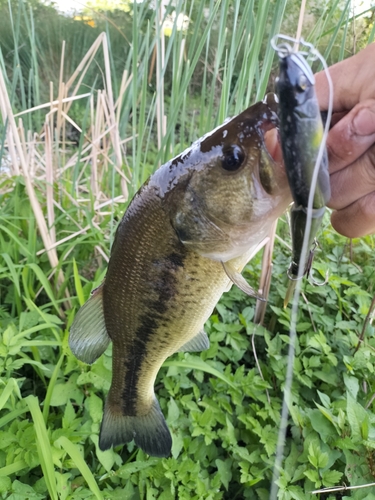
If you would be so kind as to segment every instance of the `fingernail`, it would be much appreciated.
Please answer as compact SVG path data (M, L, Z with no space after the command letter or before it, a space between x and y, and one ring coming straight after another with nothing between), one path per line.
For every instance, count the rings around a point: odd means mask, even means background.
M361 136L367 136L375 134L375 111L371 108L361 108L353 119L353 128L356 135Z

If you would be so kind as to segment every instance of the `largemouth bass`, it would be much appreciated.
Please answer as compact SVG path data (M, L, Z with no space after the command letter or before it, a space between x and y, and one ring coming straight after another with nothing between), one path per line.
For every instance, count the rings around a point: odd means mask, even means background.
M288 274L291 279L283 305L287 305L295 287L295 281L304 275L308 270L309 257L305 256L305 269L299 269L299 265L305 232L307 217L307 209L312 179L323 137L323 125L320 113L318 101L315 92L315 78L303 55L295 51L287 44L282 44L278 50L280 74L276 84L276 88L279 99L280 132L281 146L287 175L294 202L291 212L292 258ZM326 205L330 197L330 186L327 151L324 147L320 165L313 201L311 226L308 237L308 247L306 251L310 252L314 239L323 219Z
M223 292L229 289L233 282L247 293L257 297L240 273L261 242L267 235L274 220L282 214L290 202L290 193L283 168L272 160L265 146L264 135L277 124L276 103L271 95L197 141L181 154L158 169L135 195L117 229L105 280L79 311L72 326L69 340L71 349L77 358L91 364L104 352L109 343L113 341L113 379L106 402L100 433L99 445L102 450L134 440L137 445L150 455L164 457L171 453L171 435L154 393L154 382L161 365L168 356L180 351L200 351L209 348L209 341L203 327Z

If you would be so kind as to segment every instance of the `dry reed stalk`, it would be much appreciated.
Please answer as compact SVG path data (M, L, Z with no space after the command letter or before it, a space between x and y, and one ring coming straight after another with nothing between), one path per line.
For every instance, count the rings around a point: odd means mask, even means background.
M20 137L21 145L23 149L24 156L27 164L29 164L27 141L26 142L25 132L23 124L22 119L19 119L18 122L18 132Z
M60 245L86 232L90 229L90 226L89 225L84 228L83 228L76 232L71 234L68 236L54 243L51 247L52 248L56 248ZM46 249L42 249L37 252L36 255L40 255L46 252Z
M298 40L301 38L302 30L303 23L305 10L306 4L306 0L302 0L301 3L299 18L296 35L296 40ZM298 50L298 42L295 46L295 49Z
M71 124L70 118L66 119L67 115L64 110L64 106L63 101L66 92L65 83L61 82L59 86L59 96L61 92L61 96L57 111L57 121L58 123L57 130L54 135L56 143L55 148L56 161L55 165L65 164L66 158L66 120ZM62 154L61 160L59 163L59 143L61 140L61 144ZM58 127L60 122L60 128Z
M29 153L28 160L28 164L30 175L33 178L35 175L35 161L36 139L36 134L32 134L32 131L29 130L27 133L28 138L27 139Z
M51 102L44 103L34 107L30 108L27 109L14 115L15 118L32 112L50 107L52 106L50 105L56 105L60 104L58 99ZM76 100L82 99L88 97L92 95L91 93L86 93L84 94L80 94L75 96L67 97L63 98L62 101L64 103L70 103Z
M60 62L59 84L58 85L58 98L57 117L56 132L57 140L59 140L61 132L62 124L62 115L61 115L63 104L63 100L65 96L66 98L65 91L65 85L63 82L64 59L65 49L65 39L62 44L62 50ZM64 140L63 142L63 149L64 147ZM65 126L64 129L65 131Z
M112 165L125 183L129 182L129 180L121 169L122 163L119 165L111 160L108 154L102 148L101 153L104 156L108 162L112 164ZM103 91L101 95L102 105L102 111L103 109L105 123L109 123L111 121L110 110L108 106L108 99L106 99ZM116 132L116 128L118 130L117 124L113 124L107 128L107 132L111 132L110 133L113 145L113 136L112 131ZM127 187L125 191L123 190L123 196L128 200L128 192ZM120 140L118 144L120 148Z
M269 240L265 246L264 249L262 261L262 268L259 285L259 293L262 294L266 301L257 300L254 318L254 323L259 324L263 323L265 314L271 281L272 271L273 266L272 261L272 256L274 245L276 231L277 225L277 219L271 228L269 236Z
M68 93L71 87L80 73L80 76L71 94L72 96L76 95L85 76L87 71L91 64L98 50L102 43L103 38L105 35L105 33L101 33L92 45L80 63L77 67L73 74L66 83L66 90ZM71 106L71 102L69 102L66 112L68 112Z
M48 227L51 240L50 248L54 247L56 241L55 222L54 203L53 205L54 195L54 190L53 186L54 184L53 161L53 144L51 127L47 116L44 127L45 133L45 141L46 179L46 201L47 215ZM51 113L51 119L53 117L53 113Z
M96 206L96 209L99 210L104 207L112 204L113 203L124 203L126 200L123 195L121 195L109 200L107 200Z
M12 132L14 148L17 156L19 159L26 189L39 231L45 247L48 251L48 257L52 270L58 267L59 262L56 250L55 248L49 249L52 245L51 237L47 227L41 207L37 198L23 150L19 133L18 132L11 106L3 74L0 70L0 89L2 108L2 113L4 122L8 119L8 126ZM61 268L58 277L58 287L64 282L64 278Z
M107 254L104 251L99 245L96 245L95 248L104 259L106 262L107 263L109 262L109 258Z
M77 123L66 114L65 111L61 111L61 115L67 122L71 124L73 128L74 128L80 133L82 133L82 130ZM65 127L63 127L63 131L65 132Z
M118 123L116 122L116 118L113 98L112 83L110 65L110 59L109 55L107 39L106 34L104 34L103 39L103 51L105 68L106 84L106 93L108 97L107 104L109 112L110 120L109 122L111 126L115 125L111 133L111 138L114 151L116 159L116 170L121 169L123 162L121 149L120 144L120 139ZM127 184L129 181L125 175L126 182L121 182L122 191L125 198L127 199L129 194L128 191Z

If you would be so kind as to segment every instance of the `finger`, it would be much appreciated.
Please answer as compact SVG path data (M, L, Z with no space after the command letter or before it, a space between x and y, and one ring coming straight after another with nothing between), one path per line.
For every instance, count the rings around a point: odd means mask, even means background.
M375 232L375 192L372 192L353 203L342 210L334 211L331 216L331 222L334 229L341 234L350 238L360 237Z
M331 189L331 197L327 205L336 210L340 210L350 205L356 201L369 194L375 190L375 145L370 150L352 165L331 175L330 177Z
M375 43L372 43L355 55L330 67L329 70L332 80L334 89L333 98L333 111L342 111L349 110L362 100L375 97L375 66L368 61L374 61L375 55ZM327 110L329 101L329 90L328 81L324 71L315 74L316 84L316 91L321 110Z
M330 128L331 128L335 125L348 113L348 111L344 111L342 112L337 112L333 113L331 119Z
M329 133L327 140L327 147L329 159L330 173L333 173L344 168L353 163L359 158L372 146L375 141L375 99L369 99L358 104L347 114L333 126Z

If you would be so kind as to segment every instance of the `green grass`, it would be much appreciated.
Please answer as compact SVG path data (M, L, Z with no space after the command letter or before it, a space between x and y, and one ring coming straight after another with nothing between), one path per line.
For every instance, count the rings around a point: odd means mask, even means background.
M156 12L136 3L131 13L93 15L97 28L56 15L51 9L18 1L0 4L0 67L13 112L6 115L8 128L2 127L2 158L9 161L9 171L0 167L0 498L7 499L195 499L267 499L271 481L286 371L290 311L282 308L289 257L286 221L279 223L270 296L264 326L254 324L255 303L236 289L224 295L206 326L211 342L210 349L198 355L178 354L167 360L157 379L156 392L174 437L171 459L150 458L132 444L102 453L97 444L104 399L111 381L111 347L92 367L77 361L68 348L68 335L75 313L104 276L113 234L130 198L156 167L232 114L237 113L271 89L276 67L269 41L275 32L295 33L299 4L292 2L229 1L177 2L176 9L193 19L185 33L174 28L162 47ZM355 351L374 292L374 240L370 236L354 243L350 254L346 241L331 230L327 219L315 265L316 273L330 272L329 284L317 289L306 283L300 306L292 398L283 466L279 481L281 499L313 499L312 490L333 485L359 485L374 482L375 419L373 415L375 331L370 323L366 325L363 344ZM348 56L353 46L350 10L330 1L307 19L303 37L314 42L331 62ZM261 271L261 257L256 255L245 274L255 285ZM49 80L53 81L53 99L61 101L14 118L15 114L50 102ZM357 47L374 37L371 21L360 26L364 34ZM371 488L352 491L354 499L372 498ZM61 103L62 98L82 95L79 100ZM66 42L63 64L61 60L63 38Z

